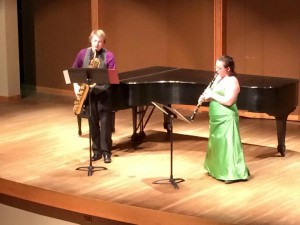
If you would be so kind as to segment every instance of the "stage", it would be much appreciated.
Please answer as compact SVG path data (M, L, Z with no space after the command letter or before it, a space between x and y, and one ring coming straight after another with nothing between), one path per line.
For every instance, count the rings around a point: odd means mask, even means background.
M170 177L170 142L163 125L162 113L156 109L146 128L146 137L143 142L133 147L130 138L132 130L131 110L123 110L116 112L116 130L113 136L113 155L111 164L104 164L103 159L92 164L103 168L94 172L92 176L88 176L87 171L76 170L76 168L89 165L89 141L87 119L82 120L82 136L78 136L76 118L72 111L74 97L46 94L34 93L29 95L19 103L0 103L1 140L0 145L0 173L1 203L10 206L80 224L86 223L117 224L173 224L177 225L202 224L260 224L287 225L300 223L300 175L300 122L287 122L286 156L281 158L277 150L276 123L272 120L240 118L240 128L246 162L251 174L250 181L231 184L225 184L208 176L203 168L208 134L208 113L200 110L191 124L175 119L173 126L173 148L174 152L173 165L173 178L183 178L184 182L178 183L179 189L175 189L172 184L156 184L152 182ZM193 112L184 108L178 110L186 116Z

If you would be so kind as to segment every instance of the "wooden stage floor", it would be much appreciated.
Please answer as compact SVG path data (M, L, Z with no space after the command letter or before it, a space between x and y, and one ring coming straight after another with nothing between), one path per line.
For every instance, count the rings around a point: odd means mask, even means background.
M194 122L190 124L174 119L174 148L173 171L174 177L186 180L178 184L179 189L175 189L171 184L153 184L154 181L170 177L170 143L162 124L162 114L156 109L147 125L145 141L133 149L130 140L132 129L131 110L124 110L116 112L116 131L113 135L113 155L111 164L104 164L102 160L92 164L104 168L94 172L92 176L87 176L87 171L76 170L76 168L89 165L89 142L87 121L83 119L83 135L78 137L76 118L72 112L73 97L44 94L33 94L14 104L0 103L1 140L0 145L0 175L1 203L57 218L82 224L100 221L104 224L178 224L182 225L197 224L266 224L279 225L300 224L300 122L288 122L286 141L286 157L280 157L276 150L277 144L275 120L267 120L240 118L240 129L246 161L251 173L251 178L248 182L236 183L227 185L208 176L203 168L203 163L206 151L208 131L208 119L207 112L199 112ZM187 116L191 111L184 108L177 109Z

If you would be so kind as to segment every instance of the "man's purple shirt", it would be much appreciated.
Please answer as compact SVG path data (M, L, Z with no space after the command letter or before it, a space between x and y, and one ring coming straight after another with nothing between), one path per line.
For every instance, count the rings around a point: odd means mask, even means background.
M85 49L80 50L76 57L75 62L74 62L72 67L75 68L82 68L84 60L85 55L87 50L87 48L83 48ZM113 53L107 50L106 51L106 64L108 69L116 69L116 67L115 58Z

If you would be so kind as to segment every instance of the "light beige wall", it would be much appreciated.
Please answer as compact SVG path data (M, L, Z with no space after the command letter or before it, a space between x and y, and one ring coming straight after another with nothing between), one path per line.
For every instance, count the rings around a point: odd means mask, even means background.
M33 213L29 212L2 204L0 204L0 210L1 224L6 225L75 225L78 223L73 223L53 218L46 216L40 215Z
M1 0L0 3L0 56L2 60L0 62L0 96L7 96L8 91L7 82L8 77L7 76L6 56L7 52L6 47L6 37L5 30L6 32L5 9L5 1Z
M1 225L74 225L78 224L83 225L130 225L127 223L108 219L79 213L72 211L41 204L9 196L2 194L0 197L0 211Z
M17 18L17 11L16 0L0 0L0 62L0 97L11 97L20 96L20 90L19 57L18 41Z

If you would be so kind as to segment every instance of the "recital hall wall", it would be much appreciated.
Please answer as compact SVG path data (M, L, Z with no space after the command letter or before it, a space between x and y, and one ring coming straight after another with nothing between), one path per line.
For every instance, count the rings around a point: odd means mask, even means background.
M63 78L62 71L67 68L71 67L77 53L80 49L89 45L88 38L91 27L90 0L55 0L42 0L44 1L34 0L34 27L35 33L36 77L36 86L57 89L71 89L71 85L66 85Z
M228 0L228 27L227 31L228 37L228 54L232 55L236 58L237 68L240 73L260 75L265 75L300 79L300 59L299 55L300 49L300 16L299 12L300 6L300 1L288 0L284 1L278 0L258 0L254 1L250 0L239 1L235 0Z
M213 0L191 0L187 1L181 0L163 0L159 1L145 0L103 0L99 9L99 22L107 35L107 48L115 53L118 70L123 71L156 65L184 67L202 69L213 69ZM58 89L72 89L71 85L65 85L62 75L62 70L71 67L77 53L81 48L89 46L88 39L91 28L90 1L73 0L71 5L69 0L50 1L46 0L42 2L35 0L36 68L37 86Z
M119 71L123 71L156 65L184 67L209 70L213 70L213 0L163 0L159 1L145 0L102 0L99 9L99 22L107 34L108 38L106 47L114 52L116 57ZM279 0L259 0L255 1L247 0L227 0L227 53L235 58L237 66L237 72L258 75L269 75L282 77L299 78L299 70L300 66L298 52L300 52L299 35L300 14L296 11L300 8L300 1L288 0L283 2ZM61 0L53 1L49 0L41 1L33 0L35 4L35 22L36 86L57 89L71 89L70 86L65 85L61 71L71 66L77 53L81 48L89 46L88 39L91 28L90 1L80 0L73 0L71 5L69 0Z
M245 74L249 74L291 78L300 79L300 59L299 55L300 49L300 16L299 12L300 6L300 1L288 0L284 1L276 0L259 0L255 1L249 0L240 1L232 0L228 0L228 17L227 40L228 54L233 55L236 60L237 72ZM300 108L298 107L293 114L300 115ZM298 99L300 99L300 89L298 92Z
M211 69L213 65L213 1L207 0L191 0L187 1L181 0L164 0L160 1L142 0L137 1L131 0L125 0L121 1L115 0L103 1L103 6L98 13L102 15L101 19L104 28L109 35L109 42L118 59L118 66L121 71L156 65L182 67L204 69Z

